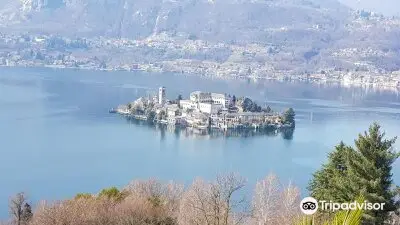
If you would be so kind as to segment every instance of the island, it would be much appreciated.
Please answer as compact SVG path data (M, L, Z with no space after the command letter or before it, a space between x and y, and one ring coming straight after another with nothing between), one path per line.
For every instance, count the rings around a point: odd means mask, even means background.
M184 99L182 95L178 95L176 99L170 100L166 98L166 87L159 87L158 94L151 96L141 97L127 104L119 106L110 110L110 113L115 113L120 114L130 119L141 121L151 124L164 124L170 126L195 129L199 131L221 131L225 132L253 130L262 133L266 131L277 133L283 131L294 130L295 124L295 114L294 109L290 108L281 113L273 111L269 106L263 107L248 97L237 97L234 95L223 93L215 93L199 91L195 91L191 93L188 99Z

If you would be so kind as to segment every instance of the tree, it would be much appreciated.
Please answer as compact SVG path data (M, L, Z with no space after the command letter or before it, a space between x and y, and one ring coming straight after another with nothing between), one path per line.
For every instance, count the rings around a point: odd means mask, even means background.
M22 219L24 222L28 222L32 217L33 215L32 210L30 204L26 203L25 202L22 212Z
M154 208L165 208L167 211L169 216L176 217L178 216L177 213L179 209L180 200L183 194L184 190L184 185L178 184L173 182L163 183L157 180L152 179L145 181L137 181L133 182L128 185L127 190L135 196L140 196L145 199Z
M281 197L281 202L279 212L281 213L280 218L280 224L292 224L294 219L298 217L299 211L299 207L298 203L300 202L300 190L296 187L290 182L289 182L288 186L284 188Z
M355 142L356 150L350 152L348 159L348 177L349 183L353 189L352 196L354 198L358 191L369 202L385 203L384 210L366 211L366 219L376 224L383 224L387 218L390 211L395 211L399 203L394 201L395 195L395 190L392 189L394 185L392 178L392 165L400 155L394 151L393 146L397 138L388 139L390 140L384 139L385 133L380 131L380 125L376 123L370 126L368 133L366 131L362 136L361 133Z
M293 138L294 130L296 130L292 127L288 127L290 128L285 128L281 129L281 136L284 138L282 139L288 140L292 140Z
M290 108L286 110L283 115L283 119L284 123L289 124L291 124L294 128L295 124L295 113L293 109L294 108Z
M9 206L10 214L14 223L18 225L25 224L31 217L32 212L31 211L29 203L28 205L26 195L22 192L15 195L15 196L10 199Z
M253 103L251 106L249 111L252 112L256 112L257 110L257 105Z
M314 173L313 178L310 183L308 188L310 192L311 196L317 199L327 199L338 202L344 202L348 201L349 196L346 194L347 190L343 187L344 183L345 173L347 169L347 158L349 153L352 149L342 142L334 148L336 149L328 155L328 163L323 165L321 169Z
M369 131L359 135L358 139L355 142L355 148L347 146L343 143L337 146L334 152L329 155L328 163L323 165L322 169L315 173L309 187L312 196L318 199L328 199L333 201L344 202L354 201L359 196L364 196L366 201L373 203L385 203L383 210L366 211L364 216L365 224L383 224L390 212L396 210L398 203L395 199L395 191L393 190L392 171L392 165L399 156L399 153L395 153L393 148L396 138L388 139L384 139L385 133L380 132L380 126L376 123L370 126Z
M177 98L177 103L179 108L180 106L180 101L183 99L181 94L179 94Z
M151 112L147 113L147 121L149 122L153 122L156 116L156 113L153 111L149 111Z
M397 210L390 213L389 218L386 222L388 223L386 224L400 224L400 207L398 207ZM396 195L395 199L399 200L400 198L400 188L398 185L395 189Z
M286 187L280 184L279 179L274 175L269 175L264 179L257 182L255 190L253 197L253 210L254 224L272 225L279 224L292 224L299 214L299 209L298 205L300 194L299 189L290 184Z
M271 113L272 112L272 108L271 110L270 106L266 106L268 107L262 110L267 113Z
M99 194L98 197L101 198L105 198L114 200L118 201L122 201L126 196L126 193L122 192L117 188L115 187L110 187L112 188L107 188L102 190Z
M256 183L255 192L253 198L253 214L256 223L263 224L272 224L277 223L278 217L277 213L279 209L278 205L280 201L279 197L280 193L280 188L279 181L277 177L273 175L269 175L264 179Z
M159 112L157 116L157 120L164 120L166 117L166 112L163 110Z
M235 224L235 222L239 222L243 219L243 215L234 210L243 207L244 199L235 200L234 195L244 187L245 181L244 179L234 174L230 174L226 176L219 176L215 182L210 183L200 180L196 180L185 194L182 201L180 217L179 218L180 224L191 225L199 224L212 225L218 224L223 225Z
M252 100L250 98L244 97L246 98L241 99L241 107L242 107L244 112L251 112L255 110L256 109L254 104Z
M89 193L79 193L75 195L75 199L89 199L93 197L93 195Z
M107 67L107 65L105 61L101 61L99 65L101 67L99 68L106 69Z

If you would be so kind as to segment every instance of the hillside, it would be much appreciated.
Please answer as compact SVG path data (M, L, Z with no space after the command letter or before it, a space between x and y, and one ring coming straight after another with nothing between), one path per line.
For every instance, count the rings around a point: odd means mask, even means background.
M113 1L103 0L65 0L61 2L52 1L52 6L45 0L21 0L16 2L12 0L4 0L0 2L2 10L1 15L3 27L18 23L20 28L53 32L57 31L68 34L105 35L120 37L142 38L158 32L166 31L171 33L182 32L194 35L198 38L217 41L241 41L245 42L260 41L265 42L285 39L308 35L318 38L333 32L343 25L348 13L347 9L338 3L328 0L323 1L293 0L176 0L117 0ZM285 35L277 34L281 28L287 28L291 31ZM318 25L323 27L323 31L318 32L308 29Z
M400 36L400 20L364 11L353 11L335 0L145 0L60 0L56 1L42 0L0 0L0 28L3 33L37 33L54 34L66 37L94 37L140 39L166 34L173 42L182 37L186 37L191 40L199 40L208 43L231 45L222 58L212 54L217 50L209 52L202 58L222 62L267 64L275 70L294 71L298 73L307 73L307 71L319 71L332 68L362 71L395 71L400 69L400 45L397 40ZM186 53L176 54L176 45L172 52L170 46L160 52L159 49L151 50L150 61L184 59L194 59ZM237 52L235 46L247 46L255 43L258 49L256 53Z

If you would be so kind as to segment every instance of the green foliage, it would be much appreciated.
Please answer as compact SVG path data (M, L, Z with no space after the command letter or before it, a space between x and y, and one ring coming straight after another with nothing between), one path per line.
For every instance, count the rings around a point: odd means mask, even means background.
M147 121L150 122L154 121L155 117L156 117L156 113L154 111L150 111L147 115Z
M178 102L179 101L183 99L181 94L179 94L177 98Z
M295 129L291 127L289 128L285 128L281 129L281 136L284 138L282 139L288 140L292 140L293 138L294 130Z
M328 155L328 163L322 166L322 168L314 174L314 179L310 182L309 189L312 196L317 199L328 199L334 201L341 202L345 202L349 200L349 196L347 196L347 189L343 188L345 186L345 182L344 178L347 167L347 160L348 152L353 150L342 142L334 148L336 149Z
M291 124L293 127L295 124L295 113L293 109L294 108L291 108L287 109L284 113L282 117L284 123L287 124Z
M353 201L358 196L364 196L366 201L373 203L385 203L383 210L375 211L366 211L364 217L365 221L378 224L383 224L390 211L394 211L399 204L395 201L395 193L392 189L393 185L392 176L392 165L399 156L399 153L395 153L392 146L395 142L395 138L388 140L384 139L385 134L380 131L380 126L375 123L369 127L369 131L359 136L355 143L355 149L342 143L336 147L334 152L329 155L327 163L318 171L313 175L313 179L310 183L309 188L311 195L317 199L331 200L338 202L344 202Z
M244 112L261 112L262 110L261 106L258 105L249 98L241 98L240 101L240 105L243 109Z
M78 193L77 195L76 193L75 199L89 199L93 197L93 195L89 193Z
M369 202L373 202L386 203L383 211L368 211L366 218L379 224L382 224L386 218L389 212L395 210L397 204L394 199L396 191L392 190L393 185L392 174L392 165L400 155L394 152L393 148L396 138L388 140L384 139L385 133L380 132L380 127L376 122L370 126L368 134L366 131L363 136L361 133L356 141L355 140L356 151L351 151L348 158L348 172L349 184L352 189L352 198L358 190Z
M165 120L166 118L166 113L163 109L163 111L160 111L157 116L157 120Z
M32 217L33 216L32 209L30 205L31 204L25 203L22 210L22 214L21 217L22 221L28 222Z
M305 216L300 219L299 220L295 225L316 225L315 218L313 217L309 217Z
M262 110L267 113L271 113L272 112L272 108L271 110L270 106L268 106L264 109Z
M144 115L146 113L145 110L139 108L135 108L133 112L133 114L138 115Z
M25 194L22 192L20 192L10 199L9 206L9 211L13 224L19 224L17 225L25 224L32 217L32 213L31 206L27 203L27 199Z
M175 218L169 217L155 217L153 218L145 219L145 224L152 225L177 225L178 223Z
M126 193L119 191L119 189L115 187L110 187L112 188L107 188L102 190L99 194L98 197L101 198L105 198L112 199L117 201L121 201L122 200L126 197Z
M177 101L178 107L182 107L180 105L180 101L183 99L181 94L179 94L177 98Z
M156 196L152 196L148 198L148 200L154 208L155 207L161 207L163 203L163 202L161 198L162 197Z

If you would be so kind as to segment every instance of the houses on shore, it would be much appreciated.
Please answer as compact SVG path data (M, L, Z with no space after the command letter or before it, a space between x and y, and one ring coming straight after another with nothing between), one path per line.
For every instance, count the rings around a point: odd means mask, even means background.
M205 129L214 128L223 130L232 129L267 129L285 127L294 127L294 120L290 121L286 119L284 114L275 113L269 108L263 108L248 98L244 97L237 98L233 95L223 93L216 93L197 91L190 93L189 98L185 99L179 95L177 99L169 100L166 97L166 87L159 87L158 95L154 96L142 97L126 105L121 105L114 112L128 116L135 119L145 120L152 122L185 127L191 127L199 129Z

